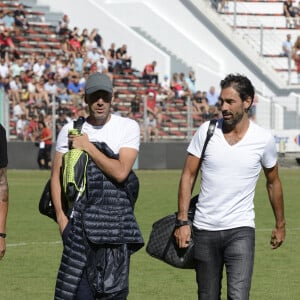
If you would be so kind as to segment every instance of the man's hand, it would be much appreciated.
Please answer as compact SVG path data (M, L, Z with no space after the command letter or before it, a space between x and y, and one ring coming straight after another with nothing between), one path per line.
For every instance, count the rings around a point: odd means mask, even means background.
M276 249L281 246L281 245L284 241L285 235L285 227L280 227L282 228L274 228L272 232L270 244L272 249Z
M4 257L6 249L6 242L4 238L0 238L0 260Z
M68 221L68 219L66 215L62 213L57 219L57 221L59 228L60 233L62 234L64 230L67 225Z
M186 248L190 245L189 244L191 237L191 229L190 225L185 225L180 227L175 230L174 235L176 239L176 242L179 248Z

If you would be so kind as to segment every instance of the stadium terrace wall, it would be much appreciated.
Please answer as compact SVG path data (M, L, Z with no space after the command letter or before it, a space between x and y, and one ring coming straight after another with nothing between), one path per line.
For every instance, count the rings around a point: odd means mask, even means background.
M140 151L138 159L134 167L137 169L180 169L183 167L184 161L186 155L187 143L177 143L173 142L171 143L142 143L140 147ZM25 143L21 142L8 142L8 161L9 159L8 168L11 169L19 169L38 170L37 158L38 152L38 148L33 143L29 142ZM54 146L53 151L54 153Z

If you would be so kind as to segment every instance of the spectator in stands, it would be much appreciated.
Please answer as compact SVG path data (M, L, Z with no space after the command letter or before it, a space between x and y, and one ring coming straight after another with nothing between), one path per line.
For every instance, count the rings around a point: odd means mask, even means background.
M118 116L122 116L122 114L120 110L119 111L118 103L117 105L116 103L112 105L111 109L111 113Z
M35 103L36 95L36 80L34 75L31 75L30 78L29 82L27 84L27 89L29 94L29 98L30 104L34 104Z
M196 91L195 81L196 81L194 72L195 71L191 70L188 72L188 76L185 77L184 80L187 86L187 88L190 92L190 95L188 96L194 97L192 96L196 93L197 89Z
M70 31L69 26L70 20L67 14L64 14L61 20L59 21L57 31L59 35L68 35Z
M57 97L57 86L56 84L53 76L49 76L48 81L44 84L44 88L47 93L49 97L53 97L51 96Z
M163 91L168 97L169 99L175 97L175 93L174 92L171 88L169 78L167 75L165 75L162 82L160 84L161 88L162 86Z
M157 103L156 98L156 93L154 90L150 89L148 91L146 102L147 107L147 111L148 113L152 113L155 117L157 121L157 125L159 126L161 125L162 117L162 110L159 103Z
M227 11L229 8L228 0L218 0L217 3L218 1L217 6L217 11L220 13L224 13L226 9Z
M300 37L299 35L294 43L292 50L292 57L294 57L294 55L298 52L296 51L300 51Z
M21 59L13 59L11 63L11 64L10 68L11 74L13 77L18 76L20 76L21 72L21 71L25 71L25 69L23 65L23 63Z
M27 131L26 133L25 140L26 142L28 138L31 142L34 142L36 139L38 132L38 119L36 114L33 114L29 117L31 117L29 123L27 127Z
M157 125L157 121L153 113L149 112L147 117L146 120L147 139L148 141L152 141L157 142L158 138L159 131ZM154 135L154 140L153 138Z
M85 64L86 62L81 53L82 52L77 52L74 59L74 68L75 72L79 73L77 74L82 74L84 70Z
M111 43L111 45L109 49L107 51L107 53L106 53L109 66L109 71L112 72L114 71L117 64L121 66L122 64L122 60L118 60L116 54L116 47L115 43Z
M167 98L168 100L168 95L160 85L157 90L156 99L157 105L160 106L160 110L165 111L166 111L167 104L166 103Z
M17 120L16 124L16 128L17 138L22 141L26 141L26 137L28 121L27 120L25 114L22 114L20 118Z
M70 96L71 96L71 100L74 105L79 105L77 104L82 103L82 99L84 91L83 85L79 83L79 76L75 74L74 74L71 79L67 87L67 91Z
M58 114L59 116L57 120L56 121L56 135L57 137L59 133L63 126L68 123L67 114L66 116L66 111L64 110L59 110Z
M175 98L178 99L183 97L186 96L182 82L181 83L179 75L176 71L175 73L173 73L172 79L170 83L170 86L172 90L175 94Z
M207 98L205 97L201 91L197 91L192 99L192 103L194 108L194 111L198 114L203 115L207 115L209 110L209 106Z
M209 107L210 106L215 106L219 99L219 95L216 91L214 86L212 86L208 89L210 90L206 93L206 97L208 100Z
M21 118L22 115L25 115L26 119L28 115L28 109L26 107L26 103L23 101L18 101L13 107L13 120L16 121Z
M46 68L43 60L45 58L39 57L35 63L34 63L33 67L33 71L34 75L38 78L41 78L42 77L44 72Z
M158 84L158 74L159 73L155 72L155 67L157 66L157 62L156 61L152 61L154 62L148 64L144 67L143 74L142 73L143 79L144 79L149 82L152 83Z
M69 80L70 69L68 65L68 61L65 59L59 60L60 63L58 63L57 68L57 72L59 76L61 81L62 81L65 86L66 87L67 87Z
M11 96L12 104L14 107L20 101L20 97L22 89L22 85L20 81L20 76L16 75L18 76L12 77L12 76L10 77L11 79L9 83L11 92Z
M296 67L297 73L297 80L299 85L300 83L300 52L299 49L293 57Z
M138 94L137 93L131 101L129 113L129 117L130 117L138 121L139 121L138 118L139 120L142 116L142 115L140 111L140 105L142 102L141 96Z
M0 11L0 29L2 32L5 28L5 27L4 12L2 11Z
M13 11L9 10L10 11L7 11L3 19L4 19L4 25L5 29L6 29L10 32L14 31L15 27L15 20L13 15Z
M50 105L49 96L47 92L44 87L45 83L45 82L44 78L39 78L41 79L36 80L35 87L35 95L36 99L35 103L38 105L42 103L44 103L48 108Z
M15 51L16 51L16 48L14 43L10 35L11 33L6 29L4 29L4 30L0 32L0 56L1 58L5 58L5 56L8 50Z
M286 40L284 42L283 40L282 47L282 51L281 56L291 57L292 50L293 46L293 44L291 40L291 34L287 34L286 36Z
M60 51L63 56L65 59L69 59L69 58L72 54L74 52L72 52L69 40L67 36L63 36L61 40L61 44Z
M131 58L127 53L127 46L128 45L124 44L119 48L118 48L116 52L116 56L117 60L123 61L122 62L121 68L129 68L130 70L132 62Z
M300 24L300 1L298 1L298 3L296 7L294 7L295 17L295 23L297 28L299 28Z
M103 42L103 40L97 28L94 28L91 32L91 36L92 36L94 41L96 42L98 49L100 49L102 53L104 53Z
M91 65L97 63L99 61L102 54L101 53L97 47L98 46L94 46L92 49L87 52L87 61L89 65Z
M294 28L296 27L295 16L295 12L293 4L293 0L289 0L287 1L283 1L283 14L286 18L286 26L289 28Z
M97 68L97 72L102 73L107 73L108 71L108 62L105 56L103 55L101 55L99 61L96 62Z
M88 29L86 28L85 27L79 35L79 40L81 44L82 48L83 47L85 43L88 39L89 35Z
M71 52L80 53L81 51L81 44L79 39L79 35L77 34L76 34L70 38L69 41L70 48Z
M192 89L193 89L196 93L195 88L192 82L189 78L190 77L185 76L185 73L181 72L179 75L179 81L182 86L184 91L184 95L181 98L185 100L187 96L191 97L193 96L193 92L194 91L190 90L190 87L187 81L188 80L190 84Z
M0 76L3 78L8 77L10 72L8 65L8 64L4 58L0 58Z
M91 32L90 35L89 35L87 40L85 41L84 46L87 52L92 51L92 49L98 49L98 47L97 43L94 39L94 34L93 36ZM101 50L100 48L99 50Z
M64 85L63 88L59 88L58 91L57 97L59 101L59 103L62 103L64 100L64 103L68 103L71 102L71 96L68 94L67 89Z
M22 3L19 3L18 7L14 12L14 14L15 26L24 30L28 29L29 27L29 23L26 16L26 12Z
M44 121L39 121L38 124L39 132L37 140L39 141L39 148L37 161L40 169L50 169L51 167L51 158L52 138L52 133L50 128L48 127Z

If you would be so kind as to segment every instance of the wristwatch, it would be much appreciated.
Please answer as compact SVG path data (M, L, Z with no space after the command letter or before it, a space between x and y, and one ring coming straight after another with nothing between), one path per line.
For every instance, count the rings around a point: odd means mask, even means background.
M0 238L6 238L6 233L0 233Z
M175 227L178 228L186 225L190 225L190 221L188 220L182 220L176 219L175 223Z

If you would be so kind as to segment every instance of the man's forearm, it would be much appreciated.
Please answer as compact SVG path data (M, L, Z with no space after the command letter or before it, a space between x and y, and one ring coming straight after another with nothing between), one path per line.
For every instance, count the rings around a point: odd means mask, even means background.
M0 231L1 233L5 233L6 229L6 223L8 208L8 184L7 180L6 169L4 168L5 169L0 169Z
M285 225L284 206L283 195L281 183L279 180L275 182L268 186L268 190L270 201L273 211L275 219L275 224L277 228L284 227Z

